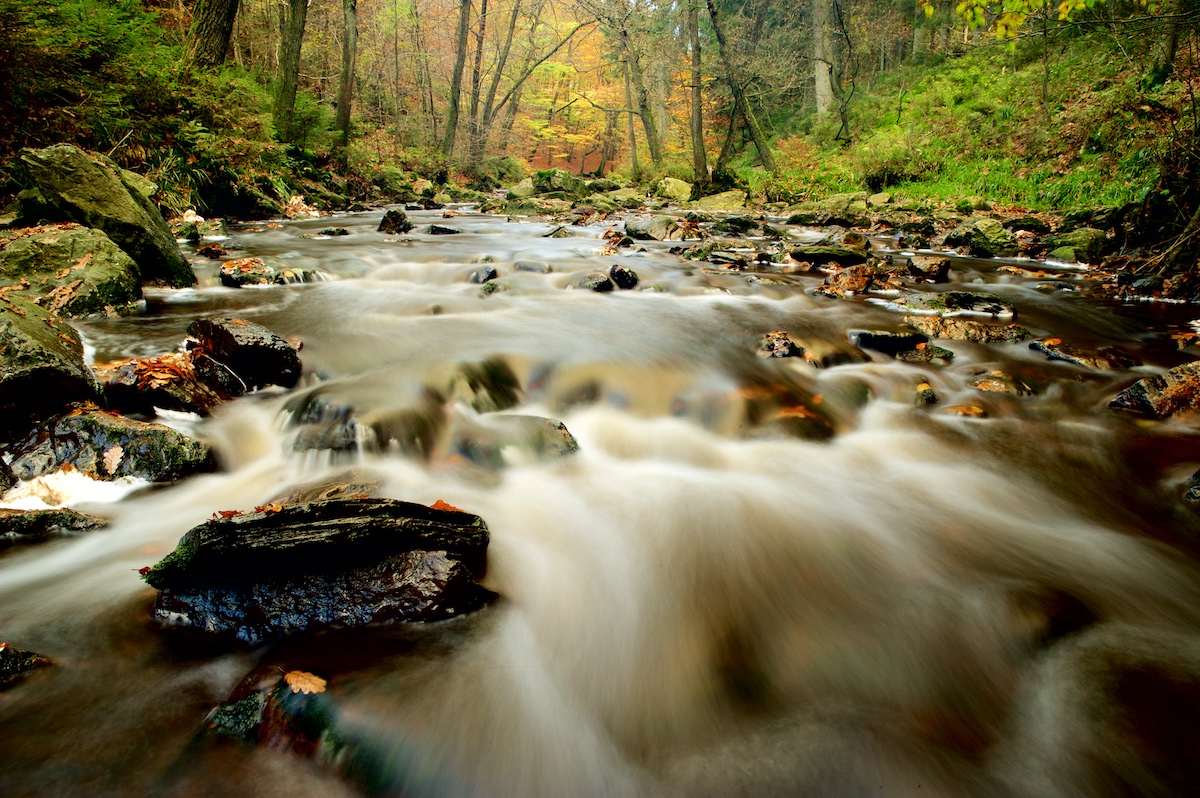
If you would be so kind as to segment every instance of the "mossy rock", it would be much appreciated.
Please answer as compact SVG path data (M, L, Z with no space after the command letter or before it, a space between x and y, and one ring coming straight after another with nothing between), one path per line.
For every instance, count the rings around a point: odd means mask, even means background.
M630 187L628 188L622 188L608 192L607 196L620 207L624 209L634 209L639 208L645 204L645 197L643 193L635 188Z
M1108 242L1107 232L1096 228L1081 228L1046 237L1045 244L1053 251L1052 255L1060 250L1071 249L1075 257L1090 263L1094 263L1099 261Z
M21 479L30 479L59 470L68 464L90 476L103 480L131 477L157 482L169 482L200 472L213 470L215 464L209 447L165 426L126 418L96 409L80 409L40 426L11 448L13 472Z
M693 206L701 210L741 210L745 208L748 195L745 191L736 189L704 197L696 201Z
M142 194L138 184L128 179L105 156L91 155L71 144L59 144L40 150L23 150L20 159L28 175L47 202L71 221L102 230L138 264L142 281L176 287L189 286L197 283L195 275L179 248L160 211Z
M966 246L972 256L989 258L996 257L1014 257L1020 252L1015 238L998 220L987 217L975 217L968 220L946 236L945 242L947 246L957 247Z
M539 170L532 177L534 192L539 195L561 192L564 196L576 199L581 199L590 193L584 181L563 169L556 169Z
M71 318L128 313L135 310L142 297L138 269L134 261L101 231L68 224L20 230L0 240L0 285L21 286L12 292L63 316Z
M507 195L509 199L516 200L532 197L536 192L534 185L533 177L526 177L515 185L508 189Z
M84 363L82 342L77 332L55 315L21 298L0 295L0 431L17 432L29 422L47 418L72 402L96 399L99 395L99 387L92 372Z
M665 177L656 184L655 189L655 195L658 197L679 202L686 201L689 199L692 191L692 184L685 181L669 177Z

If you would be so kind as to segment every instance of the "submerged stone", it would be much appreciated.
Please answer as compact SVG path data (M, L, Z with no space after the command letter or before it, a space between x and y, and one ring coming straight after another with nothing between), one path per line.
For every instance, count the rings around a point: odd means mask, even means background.
M576 288L598 292L612 292L614 289L613 281L605 274L599 271L593 271L586 274L579 278L575 285Z
M25 678L35 670L53 665L52 660L30 651L24 650L3 642L0 646L0 690L6 689Z
M23 510L0 508L0 544L6 543L13 544L35 542L61 535L69 536L101 528L108 525L108 521L104 519L65 508L58 508L39 510Z
M1111 347L1095 349L1086 349L1066 344L1057 338L1043 338L1030 343L1028 348L1044 353L1049 360L1055 360L1104 371L1122 370L1137 365L1137 360L1126 353Z
M932 338L963 340L981 343L1015 343L1027 339L1032 334L1026 329L1014 324L999 326L957 317L951 317L916 315L906 315L905 323Z
M1171 369L1160 374L1142 379L1120 392L1110 403L1111 408L1130 412L1150 418L1166 418L1180 412L1200 410L1200 361L1194 361Z

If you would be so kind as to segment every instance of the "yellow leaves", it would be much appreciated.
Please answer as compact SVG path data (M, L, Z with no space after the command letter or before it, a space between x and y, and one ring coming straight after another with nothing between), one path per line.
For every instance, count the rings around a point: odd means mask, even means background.
M119 445L114 445L105 452L102 458L104 466L107 471L110 475L115 475L123 456L123 448Z
M975 406L967 406L959 405L957 406L951 406L946 408L946 412L965 417L981 418L986 417L986 411L982 408Z
M1047 338L1043 339L1042 343L1047 346L1056 346L1061 344L1062 342L1060 338Z
M276 503L269 503L264 505L255 507L255 512L266 513L277 513L283 511L283 505Z
M326 689L327 680L305 671L294 670L284 673L284 680L294 693L302 693L306 695L323 693Z

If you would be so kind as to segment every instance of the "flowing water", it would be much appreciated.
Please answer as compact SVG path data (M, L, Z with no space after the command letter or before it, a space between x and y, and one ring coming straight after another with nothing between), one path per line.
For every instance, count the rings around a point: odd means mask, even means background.
M951 364L911 364L881 356L820 369L799 358L757 358L761 335L782 328L814 350L847 348L847 329L901 329L901 315L874 302L810 297L820 275L756 281L678 259L664 243L602 255L604 225L569 228L570 238L543 237L552 227L464 212L449 222L464 234L390 239L375 231L379 212L339 218L351 236L306 241L330 219L235 231L227 248L330 274L330 281L260 289L220 288L214 263L196 261L201 288L151 294L145 316L79 324L98 361L174 350L194 317L232 314L302 340L306 378L294 392L266 391L228 403L206 420L171 419L216 447L222 470L166 487L78 497L73 506L113 517L110 529L0 555L0 639L51 657L58 664L0 695L0 796L321 796L369 793L420 796L1074 796L1183 794L1196 783L1200 694L1200 582L1192 554L1198 523L1181 501L1182 484L1200 464L1193 421L1137 422L1106 408L1120 387L1182 361L1167 333L1186 329L1193 310L1182 306L1117 306L1035 283L1087 287L1087 272L1016 273L979 261L956 261L954 282L1007 296L1033 334L1138 353L1146 366L1110 373L1050 361L1023 345L952 344ZM215 647L158 630L147 616L153 595L136 571L164 556L183 533L219 509L247 508L357 464L383 480L379 494L427 504L440 499L484 517L492 534L485 585L501 597L490 608L452 622L317 634L254 650ZM427 386L460 363L504 362L522 385L516 412L561 419L580 444L576 455L546 459L513 449L492 464L474 464L437 435L414 448L369 444L356 453L297 451L292 399L312 395L385 425L417 405L458 424L487 424L463 403L428 404ZM204 735L205 717L254 669L309 670L329 679L328 703L351 754L324 764L279 747L246 745ZM582 272L622 262L642 277L638 290L599 294L570 288ZM968 379L1001 368L1038 392L1023 396L974 391ZM486 296L466 278L488 256L508 289ZM935 406L915 402L921 382L941 397ZM513 270L528 261L551 264L550 274ZM950 405L979 406L986 417L957 415ZM442 223L439 213L415 212L417 224Z

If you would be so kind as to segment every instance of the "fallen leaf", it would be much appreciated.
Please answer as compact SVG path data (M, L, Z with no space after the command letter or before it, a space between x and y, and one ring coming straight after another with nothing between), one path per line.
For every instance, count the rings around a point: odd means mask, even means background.
M435 503L431 505L432 509L449 511L454 512L466 512L439 499Z
M308 672L295 670L284 673L284 680L290 687L293 693L316 694L324 692L327 684L326 680Z
M1042 341L1042 343L1048 346L1055 346L1061 344L1062 342L1060 338L1047 338Z
M814 405L819 405L823 400L823 394L817 394L811 397L811 403Z
M154 568L151 566L144 566L136 570L141 575L145 575L150 572Z
M283 510L283 506L277 503L269 503L265 505L256 507L254 511L264 513L277 513Z
M123 448L119 445L114 445L103 454L103 464L110 475L115 475L118 467L123 457Z
M919 351L924 350L927 348L927 343L921 342L923 343L918 343L915 345L915 349Z
M229 323L240 326L249 326L249 323L243 320L237 318L229 319Z
M212 520L225 519L230 519L242 515L241 510L220 510L212 515Z
M963 416L972 417L986 417L986 411L982 408L974 406L951 406L946 408L946 411L952 413Z

